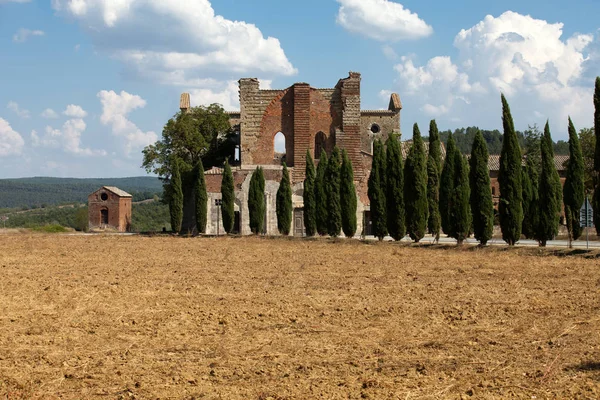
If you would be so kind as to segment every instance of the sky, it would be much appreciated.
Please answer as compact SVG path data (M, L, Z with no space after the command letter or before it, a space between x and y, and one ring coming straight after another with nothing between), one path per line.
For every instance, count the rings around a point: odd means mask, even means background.
M436 119L441 130L471 126L502 130L500 92L506 95L518 130L549 121L554 140L567 139L567 117L571 116L577 129L593 126L593 90L595 76L600 74L600 2L596 0L459 1L423 0L304 0L300 2L263 0L0 0L0 178L39 176L80 177L118 177L143 175L141 149L160 138L164 124L177 112L180 92L190 92L192 105L220 103L228 110L239 109L237 81L243 77L259 77L262 88L285 88L296 82L308 82L315 88L332 87L350 71L362 72L361 103L362 109L386 109L392 91L402 98L401 130L403 139L410 139L414 122L425 136L431 119Z

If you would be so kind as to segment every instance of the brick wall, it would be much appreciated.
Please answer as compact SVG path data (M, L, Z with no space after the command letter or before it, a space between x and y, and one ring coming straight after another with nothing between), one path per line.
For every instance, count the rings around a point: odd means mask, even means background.
M88 221L89 229L108 228L115 229L121 232L125 232L129 230L131 222L132 210L132 198L121 197L110 191L101 189L88 196ZM102 224L102 210L108 211L108 224ZM103 194L107 195L106 200L101 199Z

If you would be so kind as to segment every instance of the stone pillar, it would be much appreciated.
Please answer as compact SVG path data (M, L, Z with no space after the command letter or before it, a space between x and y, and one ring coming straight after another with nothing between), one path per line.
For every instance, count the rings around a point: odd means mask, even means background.
M360 73L350 72L349 78L343 80L341 87L342 115L342 131L336 133L336 145L341 149L345 149L352 163L354 172L354 177L357 181L363 178L364 172L361 160L360 149L361 145L360 128L361 119L360 104L360 87L361 77Z
M254 163L250 149L255 148L260 132L260 126L262 118L262 112L257 109L259 86L259 81L255 78L244 78L239 80L240 108L240 161L241 165L246 164L252 165Z
M294 168L292 176L293 183L299 182L304 180L305 175L306 157L306 153L310 146L310 111L311 107L310 94L310 85L306 83L298 83L293 86L294 96L294 125L293 152Z

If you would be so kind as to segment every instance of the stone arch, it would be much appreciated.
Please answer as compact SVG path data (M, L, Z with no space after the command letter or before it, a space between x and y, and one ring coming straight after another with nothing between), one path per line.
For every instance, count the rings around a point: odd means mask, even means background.
M314 146L314 158L319 160L322 153L322 152L326 152L327 138L324 132L320 131L315 135Z
M265 109L262 117L259 136L257 139L257 149L253 157L253 162L258 165L279 164L280 160L275 160L274 142L276 134L281 133L285 136L286 158L286 163L291 167L293 166L294 152L293 99L293 91L287 89L275 94Z

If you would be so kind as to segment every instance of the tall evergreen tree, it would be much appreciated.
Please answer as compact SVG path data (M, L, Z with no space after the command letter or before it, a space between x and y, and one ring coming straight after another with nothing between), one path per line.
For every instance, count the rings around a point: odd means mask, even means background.
M469 170L467 162L460 152L457 151L453 153L455 158L454 165L455 166L453 192L449 218L451 219L450 225L452 229L450 236L456 239L458 246L462 245L464 240L468 238L472 224L472 217L469 202L470 198L469 175ZM490 190L489 184L486 189Z
M598 179L600 172L600 77L597 77L595 82L594 103L595 110L594 117L595 146L594 162L595 178L596 181L593 198L593 203L592 207L594 211L594 223L598 235L600 236L600 179Z
M488 240L492 238L494 221L494 214L488 165L488 151L486 143L481 131L478 130L475 136L472 148L470 160L469 180L470 186L470 201L474 236L482 245L486 245Z
M552 239L557 235L558 231L562 200L562 189L559 176L554 161L553 143L550 134L549 123L547 122L544 130L544 134L541 141L541 172L539 182L539 213L538 225L536 231L536 238L542 247L546 246L547 241Z
M327 200L328 211L327 226L327 232L329 236L336 237L340 235L342 222L342 216L340 194L340 173L341 161L340 152L336 145L333 150L326 169L324 183L325 193Z
M439 206L441 226L443 232L448 236L452 230L450 222L449 209L452 199L452 194L454 190L454 184L455 160L454 153L458 151L453 135L449 133L446 149L446 154L440 180L439 199Z
M225 163L221 187L222 201L221 212L224 231L228 234L233 230L234 220L235 216L234 211L235 194L234 193L234 183L232 170L227 160Z
M386 182L385 186L387 219L387 229L390 235L394 240L399 241L406 235L404 195L403 189L404 185L404 177L403 164L400 143L398 136L391 134L386 142Z
M249 189L248 198L249 222L251 232L255 234L259 234L264 232L265 202L264 193L265 183L262 168L257 167L251 178Z
M289 235L292 219L292 192L288 169L286 164L284 161L283 165L282 178L276 196L276 210L278 230L283 235Z
M511 246L513 245L520 239L523 219L522 194L522 169L521 164L522 156L512 117L508 103L502 93L501 98L503 110L503 114L502 118L503 122L504 134L501 154L500 157L500 167L498 180L500 187L500 194L499 213L501 230L503 239Z
M340 193L342 224L342 229L346 237L352 238L355 235L357 227L357 220L356 216L357 206L357 200L356 191L354 183L353 170L351 162L347 154L346 150L342 150L342 162L340 174Z
M386 177L384 169L385 163L384 164L385 151L383 145L379 139L373 143L373 157L371 170L368 182L368 195L370 203L370 212L373 229L373 234L381 241L387 235L386 202L384 187Z
M316 232L316 212L315 187L316 173L314 163L309 150L307 150L305 176L303 193L304 209L304 213L303 213L306 235L310 237L314 236Z
M418 243L424 237L427 225L428 215L427 184L427 177L426 160L423 141L417 124L415 123L413 127L413 142L404 167L404 176L405 180L404 191L406 223L407 232L411 239Z
M539 215L539 192L538 188L539 184L539 178L541 167L541 135L536 124L525 132L525 142L526 164L522 171L523 218L522 227L522 233L528 239L535 239L535 233L537 228Z
M328 209L327 200L324 183L325 179L325 174L328 163L327 155L325 151L322 151L320 156L319 163L317 167L315 186L314 188L316 209L316 227L318 234L322 236L327 234Z
M176 157L171 160L172 172L170 183L169 203L171 226L173 232L178 233L181 231L182 220L183 216L183 194L182 183L179 165L179 161Z
M429 215L428 220L428 232L433 235L436 241L439 239L441 225L440 206L440 198L441 160L441 154L440 141L437 124L435 120L431 120L429 132L429 148L427 162L427 172L428 180L427 184L428 206Z
M203 164L200 162L195 165L195 177L196 175L194 190L195 188L195 196L196 226L199 233L205 233L206 230L207 218L208 197L207 192Z
M570 157L568 163L566 180L563 189L563 193L567 225L571 240L576 240L582 235L582 228L580 224L580 210L583 204L585 195L584 182L584 164L582 150L577 133L570 117L568 130L569 134L569 143Z

